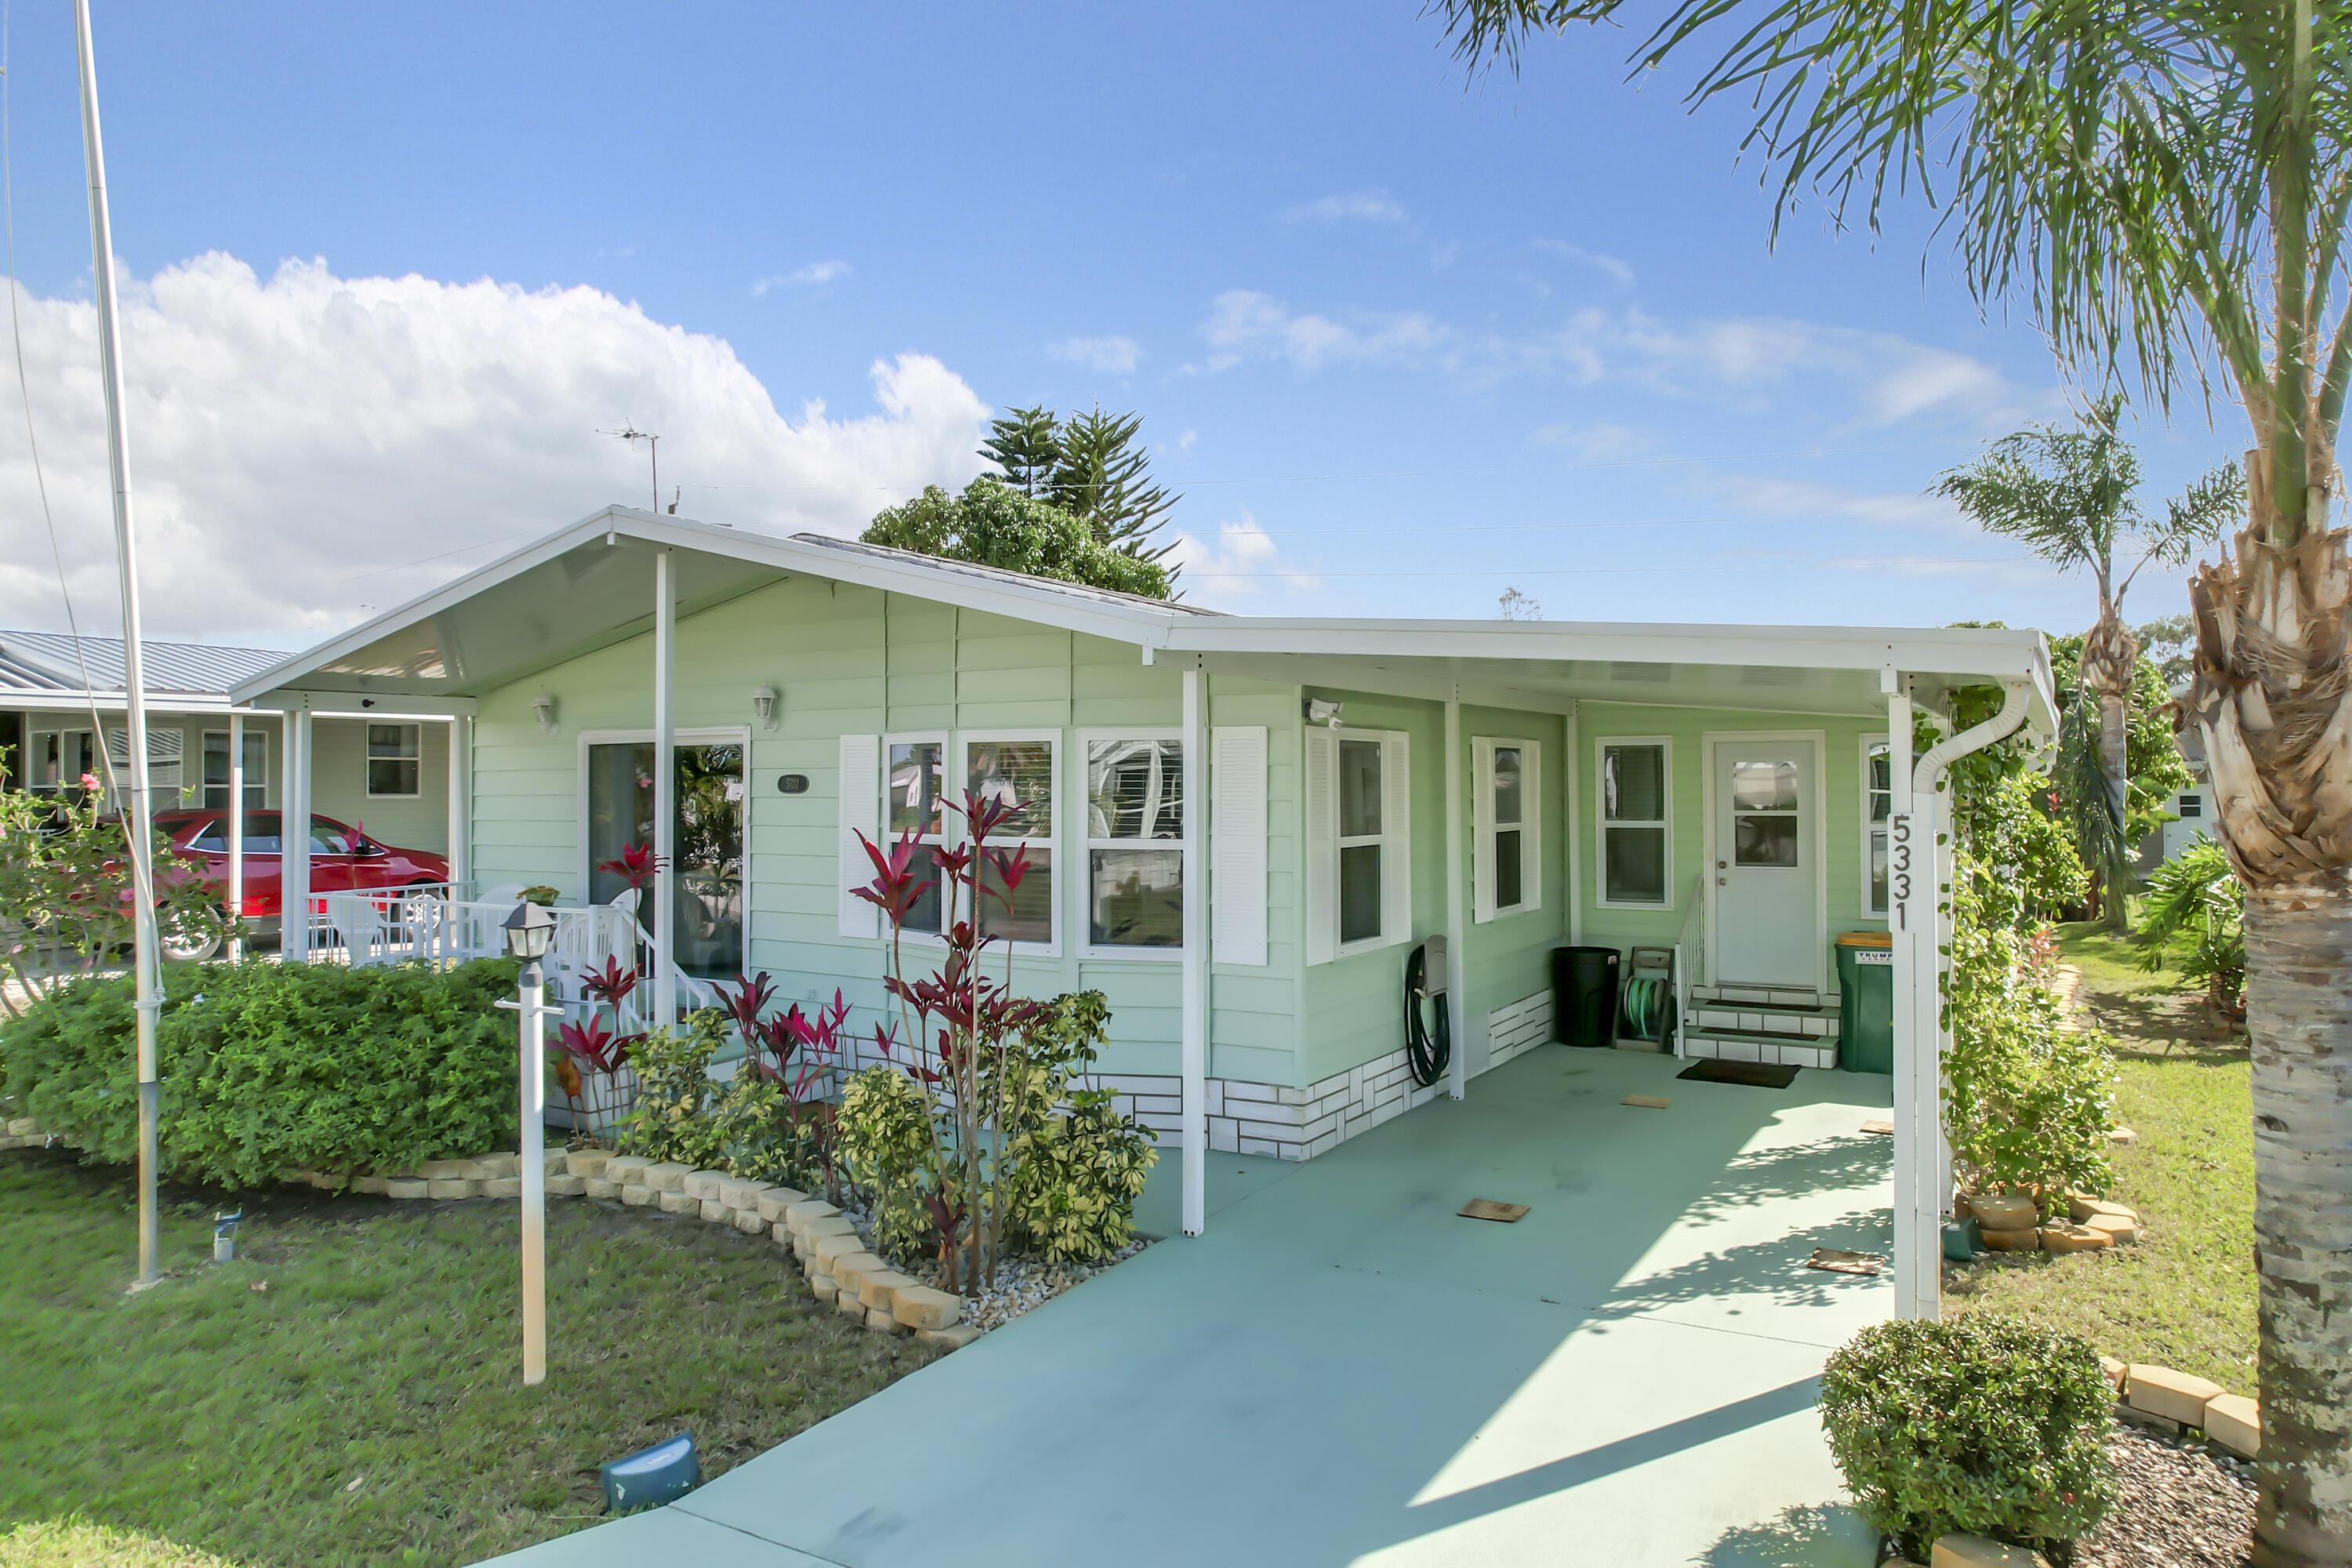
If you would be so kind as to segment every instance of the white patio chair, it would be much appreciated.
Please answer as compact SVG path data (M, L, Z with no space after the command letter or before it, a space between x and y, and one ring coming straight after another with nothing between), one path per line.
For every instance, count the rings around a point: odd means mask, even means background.
M351 966L359 967L375 963L384 937L384 923L382 911L364 896L349 892L332 892L324 897L327 921L341 937Z

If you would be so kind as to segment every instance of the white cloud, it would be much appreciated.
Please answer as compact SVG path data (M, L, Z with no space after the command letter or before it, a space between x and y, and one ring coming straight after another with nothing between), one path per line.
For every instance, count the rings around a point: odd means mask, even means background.
M1622 423L1602 421L1588 423L1561 422L1540 426L1533 433L1536 443L1564 452L1582 463L1599 463L1629 459L1653 448L1654 443L1648 433Z
M1351 192L1334 194L1286 209L1281 216L1286 222L1332 224L1348 221L1400 224L1405 222L1409 214L1385 189L1371 188Z
M1590 267L1603 273L1622 286L1631 286L1635 280L1634 268L1620 258L1591 250L1566 241L1538 237L1531 242L1534 247Z
M1312 593L1322 585L1314 574L1281 561L1278 544L1245 509L1235 519L1220 523L1213 544L1185 531L1172 540L1167 561L1183 570L1178 585L1188 600L1213 608L1245 602L1259 609L1267 609L1266 597Z
M1282 363L1303 374L1335 366L1381 365L1442 372L1483 384L1522 374L1564 377L1580 384L1625 384L1672 398L1706 399L1758 413L1794 395L1812 412L1842 409L1845 428L1880 428L1923 417L1956 422L1985 433L2064 411L2054 388L2021 388L1981 360L1892 334L1783 318L1741 317L1667 321L1640 310L1582 309L1556 328L1519 335L1466 331L1421 311L1335 315L1298 310L1264 292L1236 289L1216 296L1200 330L1211 352L1198 370L1220 372L1251 361Z
M1216 297L1202 331L1212 350L1207 369L1222 370L1252 359L1280 359L1305 373L1330 364L1381 363L1415 365L1446 358L1459 340L1456 333L1421 312L1367 317L1360 326L1344 324L1323 315L1294 313L1270 295L1249 290L1230 290Z
M394 605L537 532L565 524L615 500L641 506L649 499L644 450L596 433L628 421L661 435L662 478L715 498L694 514L752 528L855 532L878 510L933 482L958 487L975 475L988 407L938 359L908 353L870 366L877 412L837 418L814 400L789 417L722 340L665 324L598 289L335 277L322 261L284 263L266 282L243 262L215 252L124 287L123 357L145 614L152 633L308 638L351 622L362 605ZM82 624L111 629L116 601L93 309L80 300L31 299L24 310L24 342L44 464ZM19 414L0 414L0 625L60 626L63 617Z
M852 270L850 264L842 259L827 259L808 264L790 272L772 275L756 279L751 286L753 296L762 296L774 289L816 287L831 282L849 274Z
M1133 372L1140 356L1139 345L1132 339L1123 336L1072 337L1048 346L1048 353L1056 358L1104 374L1127 374Z
M1966 520L1948 500L1922 493L1859 491L1817 482L1767 477L1726 475L1710 485L1739 510L1773 519L1832 520L1868 524L1877 528L1941 531L1962 537L1979 537L1979 531Z

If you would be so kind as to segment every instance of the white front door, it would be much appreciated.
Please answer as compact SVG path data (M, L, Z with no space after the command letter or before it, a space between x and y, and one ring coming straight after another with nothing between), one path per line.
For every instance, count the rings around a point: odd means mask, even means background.
M1714 758L1715 955L1710 979L1733 984L1812 986L1819 984L1820 952L1816 816L1817 759L1811 737L1716 742Z

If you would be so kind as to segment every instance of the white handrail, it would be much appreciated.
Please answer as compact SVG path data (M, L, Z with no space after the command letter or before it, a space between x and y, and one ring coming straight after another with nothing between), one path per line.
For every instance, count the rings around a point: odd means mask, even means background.
M1691 987L1702 982L1707 955L1705 944L1705 904L1707 884L1704 869L1693 878L1683 924L1674 946L1676 1013L1675 1055L1685 1055L1684 1039L1689 1024Z

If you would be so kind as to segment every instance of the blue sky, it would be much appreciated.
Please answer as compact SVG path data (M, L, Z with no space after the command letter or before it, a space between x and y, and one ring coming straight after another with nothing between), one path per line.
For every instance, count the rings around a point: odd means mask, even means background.
M1467 82L1432 21L1405 5L1033 6L181 6L97 1L116 250L133 277L134 479L159 540L148 591L162 629L295 644L495 555L499 541L646 494L643 460L596 431L632 420L663 433L664 489L710 520L840 530L929 479L959 484L979 405L1137 408L1182 502L1196 596L1241 610L1484 616L1515 585L1554 619L2085 624L2090 591L1976 533L1919 492L1990 436L2067 407L2045 347L2021 317L1982 321L1916 205L1874 242L1801 210L1768 250L1770 199L1736 159L1737 115L1685 112L1678 72L1626 81L1622 33L1538 42L1519 74ZM90 274L66 7L16 7L10 37L16 233L35 390L78 599L104 600L90 383L74 373ZM53 626L59 616L13 411L0 425L4 618ZM2217 434L2191 402L2172 429L2143 428L2153 487L2173 487L2244 444L2227 404ZM302 560L263 587L222 564L268 545ZM2177 576L2134 591L2138 617L2184 607Z

